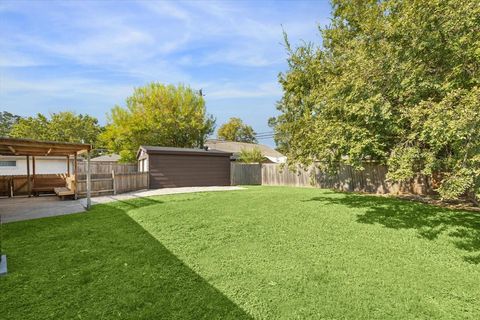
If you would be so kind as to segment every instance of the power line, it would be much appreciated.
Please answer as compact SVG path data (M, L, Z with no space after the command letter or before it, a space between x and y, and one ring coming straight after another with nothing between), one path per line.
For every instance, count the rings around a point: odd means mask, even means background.
M276 133L273 132L263 132L265 133L260 133L255 135L255 137L259 137L272 136Z

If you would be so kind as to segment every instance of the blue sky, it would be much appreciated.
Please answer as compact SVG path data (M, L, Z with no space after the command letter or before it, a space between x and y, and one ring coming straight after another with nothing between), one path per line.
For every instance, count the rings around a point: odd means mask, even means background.
M188 2L148 1L139 2L121 1L11 1L1 0L0 5L0 109L25 116L39 112L46 113L68 110L95 115L102 124L106 124L106 115L113 105L123 105L126 97L132 93L133 88L154 81L174 84L183 83L204 91L208 112L217 118L217 127L233 116L240 117L258 132L272 131L267 126L267 119L276 114L275 104L282 94L277 79L278 73L286 70L286 53L282 43L282 25L294 45L302 41L322 42L316 26L329 24L330 6L328 1L192 1ZM272 139L260 141L273 145Z

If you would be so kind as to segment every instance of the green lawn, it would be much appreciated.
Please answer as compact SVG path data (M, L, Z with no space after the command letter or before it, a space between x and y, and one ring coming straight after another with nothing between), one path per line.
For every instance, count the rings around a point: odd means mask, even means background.
M9 275L0 279L0 319L6 319L277 319L480 319L480 213L447 210L412 202L378 197L338 193L320 189L276 187L249 187L248 190L163 196L95 206L90 213L13 223L4 225L4 245L9 261Z

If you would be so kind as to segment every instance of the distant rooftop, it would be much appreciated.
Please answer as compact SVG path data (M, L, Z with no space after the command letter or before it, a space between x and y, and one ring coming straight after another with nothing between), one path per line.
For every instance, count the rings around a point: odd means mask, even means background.
M104 155L96 157L91 159L91 161L98 162L118 162L120 159L120 155L116 154L107 154L109 155Z
M276 157L274 158L284 157L284 155L272 148L268 146L261 144L250 143L242 142L228 141L222 140L212 139L206 141L205 145L208 146L209 150L215 150L234 153L234 154L238 154L244 149L250 151L255 148L259 148L263 156L268 157Z
M277 163L282 163L286 162L286 157L282 154L274 149L268 146L261 144L250 143L212 139L206 141L205 146L207 146L209 150L216 151L220 151L233 153L233 158L238 159L242 150L252 151L253 149L258 148L263 156L272 162Z

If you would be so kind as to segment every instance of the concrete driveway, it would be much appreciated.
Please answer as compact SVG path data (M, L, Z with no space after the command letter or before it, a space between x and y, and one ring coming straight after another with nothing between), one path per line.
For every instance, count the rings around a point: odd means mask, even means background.
M72 200L61 200L56 196L43 196L41 197L22 197L4 198L0 199L0 213L3 223L41 218L82 212L86 211L86 199ZM244 188L233 186L215 186L213 187L192 187L170 188L135 191L116 195L102 196L91 198L93 205L107 203L119 200L126 200L144 197L163 195L186 193L203 192L240 190Z

